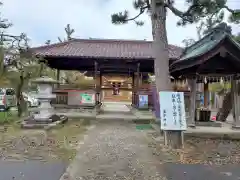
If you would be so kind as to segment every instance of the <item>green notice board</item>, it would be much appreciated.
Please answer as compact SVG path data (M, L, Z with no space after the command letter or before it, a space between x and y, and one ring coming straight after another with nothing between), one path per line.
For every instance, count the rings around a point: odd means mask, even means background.
M82 93L81 95L80 93L81 99L81 103L83 104L87 103L85 104L91 104L95 102L95 94L90 94Z

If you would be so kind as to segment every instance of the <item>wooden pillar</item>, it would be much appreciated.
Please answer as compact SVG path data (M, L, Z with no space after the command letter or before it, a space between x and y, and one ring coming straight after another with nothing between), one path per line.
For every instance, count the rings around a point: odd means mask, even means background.
M233 80L235 79L231 80L232 95L233 97L232 96L233 100L233 110L234 122L232 126L234 128L240 129L239 113L239 109L240 105L238 99L238 87L237 80Z
M99 97L100 99L100 94L99 90L100 86L99 88L100 84L100 77L99 79L100 75L100 72L98 70L98 64L95 60L94 65L94 74L95 86L95 90L96 96L95 94L96 104L98 104L100 100Z
M102 101L102 74L100 70L99 77L99 92L100 90L99 94L100 92L100 96L99 99L101 103Z
M196 90L197 84L196 79L192 79L194 80L190 80L191 93L190 94L190 105L189 109L190 113L190 122L189 127L195 127L195 121L196 105Z
M95 60L94 65L94 74L95 86L95 90L97 90L97 74L98 68L98 64Z
M208 83L204 83L204 108L208 108L209 102L209 83L207 82Z
M139 87L141 87L143 83L143 74L141 73L139 73Z
M57 71L57 80L59 83L57 85L58 89L60 86L60 70L59 69L55 70Z
M137 66L137 91L139 89L140 85L140 63L138 63Z
M133 72L132 77L132 105L135 105L135 98L134 100L135 96L135 76Z

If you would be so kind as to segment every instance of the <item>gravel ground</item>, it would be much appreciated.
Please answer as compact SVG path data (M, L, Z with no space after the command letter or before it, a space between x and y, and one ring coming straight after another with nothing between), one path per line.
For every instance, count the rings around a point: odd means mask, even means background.
M202 164L219 165L236 164L240 164L240 141L236 140L213 139L199 138L190 138L185 141L185 148L179 152L181 163L190 164L188 163L195 164Z
M75 180L79 179L94 180L125 180L129 179L130 180L134 179L139 180L159 180L166 179L160 175L164 174L161 172L162 166L159 160L159 156L154 154L149 146L149 142L145 132L141 132L140 130L136 130L135 126L126 122L120 121L112 121L114 122L98 124L95 129L89 131L84 142L80 148L74 161L69 171L65 174L63 179L68 179Z

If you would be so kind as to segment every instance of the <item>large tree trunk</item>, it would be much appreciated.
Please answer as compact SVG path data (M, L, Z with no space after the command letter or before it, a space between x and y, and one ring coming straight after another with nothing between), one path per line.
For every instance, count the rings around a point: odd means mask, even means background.
M152 13L151 17L152 23L153 45L153 51L155 59L154 61L155 79L156 86L157 90L157 92L164 91L170 91L172 90L169 72L169 55L168 44L166 28L166 10L163 4L156 4L156 0L152 0L151 9ZM168 144L173 147L177 147L178 148L181 144L181 132L175 131L168 131L167 135L168 139Z
M233 92L231 88L231 91L225 94L223 101L222 106L219 110L216 116L216 120L219 121L225 122L227 118L231 111L232 109L233 116L235 115L234 111L234 107ZM236 88L239 95L240 87L240 83L238 83Z
M154 62L155 78L156 86L158 91L168 91L172 89L171 86L170 78L169 73L169 57L168 44L166 28L166 11L164 6L155 6L155 8L153 4L152 13L152 22L154 26L152 32L153 30L153 39L154 37L153 46L154 54L155 58ZM156 2L153 0L152 3Z
M216 116L216 120L219 121L225 122L227 118L233 107L232 94L233 93L229 92L227 93L226 93L223 100L222 106L223 107L219 108L219 110Z

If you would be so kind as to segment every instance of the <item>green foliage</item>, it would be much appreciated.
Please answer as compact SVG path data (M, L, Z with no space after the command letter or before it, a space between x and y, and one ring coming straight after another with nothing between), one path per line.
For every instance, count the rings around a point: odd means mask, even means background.
M209 91L211 92L215 92L221 94L225 93L226 92L231 88L231 84L229 83L212 83L210 84L209 85Z
M192 45L196 42L194 39L190 38L191 39L185 39L181 42L184 43L185 47L188 47Z
M50 45L51 44L51 40L47 40L45 43L46 45Z
M234 36L234 38L239 44L240 42L240 33L238 33L238 34Z
M222 23L224 19L224 9L223 9L219 11L216 11L216 13L210 14L203 18L200 22L196 28L197 29L198 39L200 39L204 36L211 32L212 30L218 26L220 27L220 28L226 24ZM185 47L188 47L195 43L195 40L190 38L191 39L185 39L182 41L185 45ZM227 31L230 35L232 33L232 29L231 26L226 25L226 29L224 26L226 33Z
M82 87L92 85L94 85L95 81L92 79L86 79L85 77L85 73L81 73L77 71L66 71L65 74L66 78L65 79L66 83L70 84L76 87Z
M136 19L145 12L147 12L151 11L151 8L152 4L150 3L155 3L156 6L164 6L166 10L169 10L174 14L180 18L180 19L177 24L182 26L186 25L190 23L196 23L203 19L205 17L211 16L215 16L213 23L215 23L215 21L221 21L224 17L224 9L230 12L231 16L230 14L229 20L234 23L239 23L240 19L240 13L239 9L234 10L229 8L226 4L227 4L227 0L187 0L185 1L188 8L185 12L181 11L175 7L175 1L177 0L152 0L151 2L148 0L135 0L133 3L134 8L140 11L139 12L135 17L129 18L129 12L126 10L123 12L116 13L112 14L112 23L117 24L124 24L128 22L129 21L136 21L134 22L138 25L142 25L144 23L141 21L137 21Z
M17 121L18 119L16 112L12 111L7 111L5 112L0 112L0 125L3 125L12 123Z
M68 41L72 39L72 36L75 31L75 30L70 27L70 24L67 24L66 28L65 26L65 31L67 38L63 40L59 37L58 38L59 42L61 42Z

